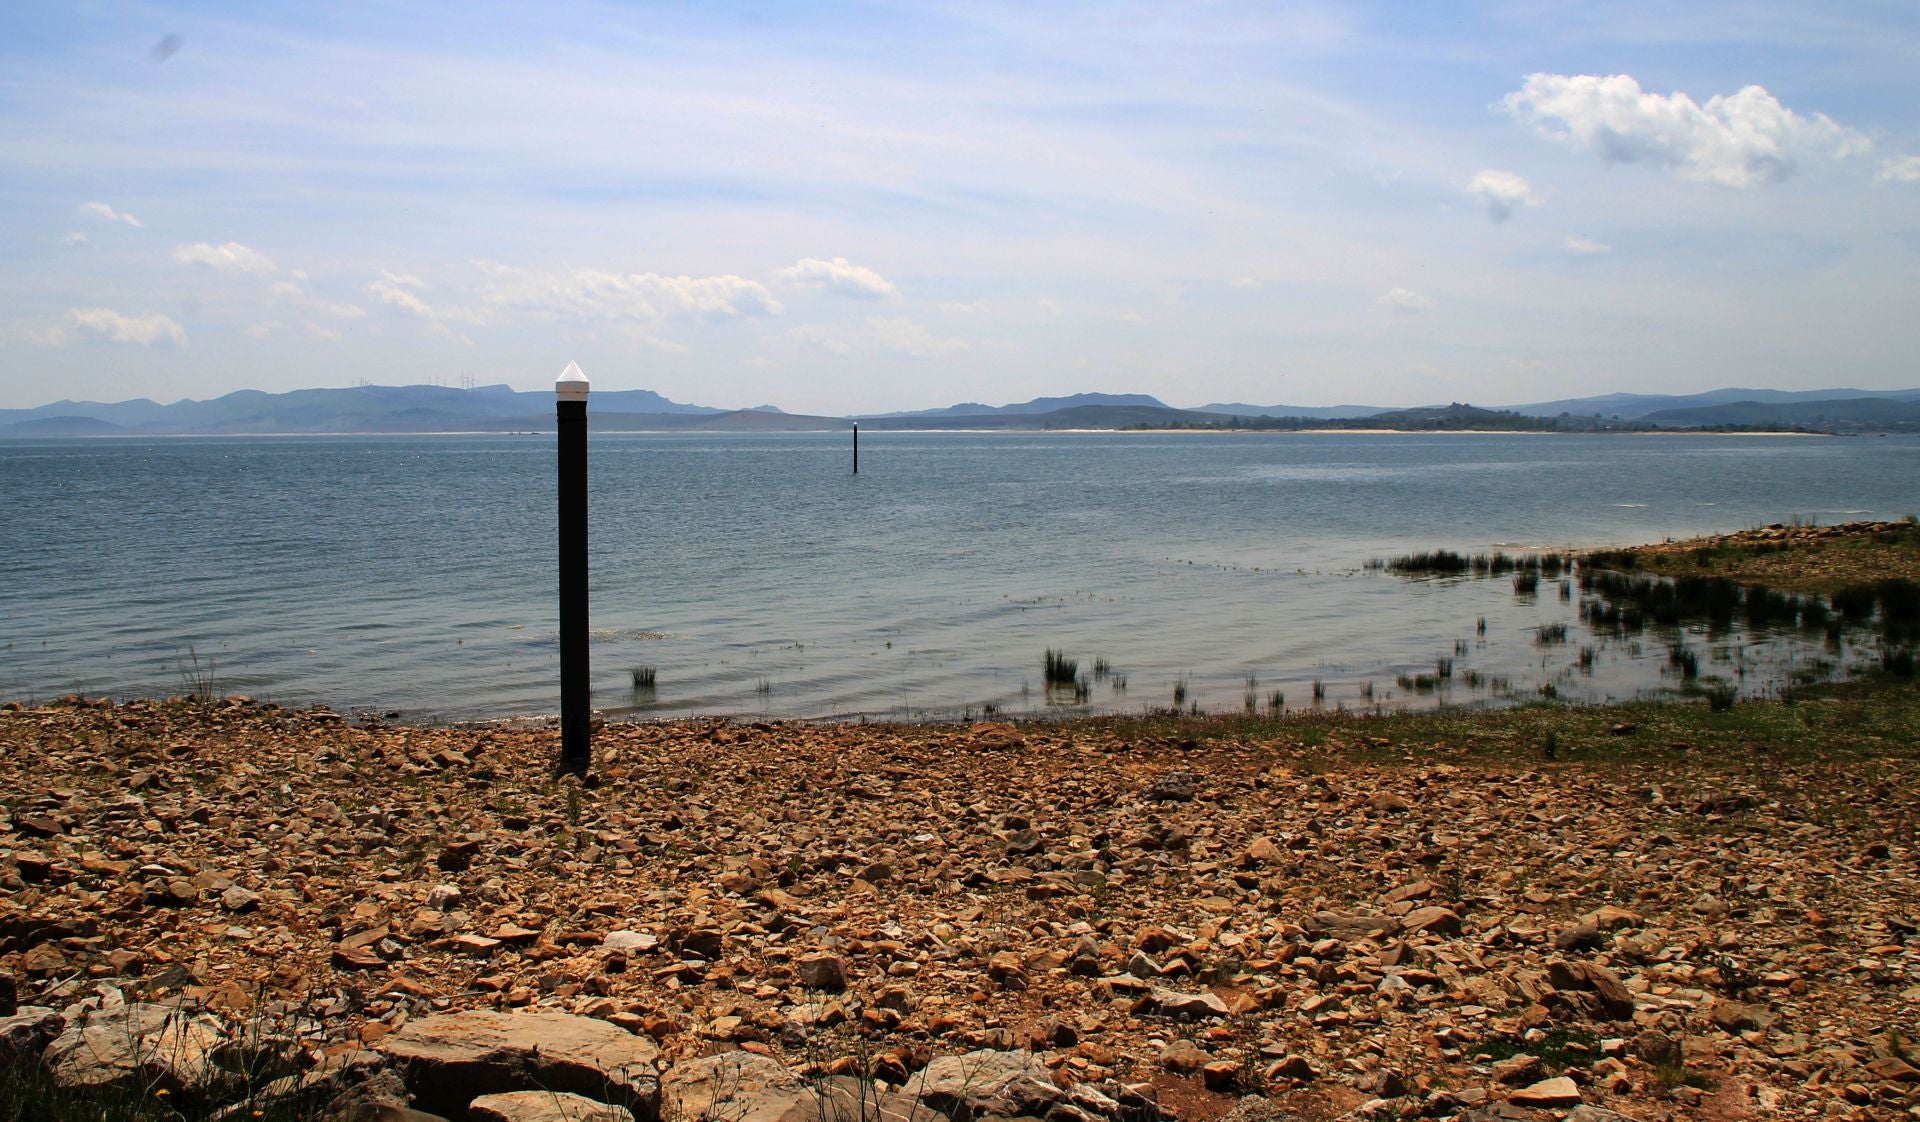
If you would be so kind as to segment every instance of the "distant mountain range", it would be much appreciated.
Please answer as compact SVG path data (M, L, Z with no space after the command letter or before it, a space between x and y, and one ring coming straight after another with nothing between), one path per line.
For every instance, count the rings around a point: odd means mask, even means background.
M602 431L818 431L842 428L854 420L871 429L1328 428L1348 421L1376 427L1429 430L1468 427L1560 431L1672 428L1792 428L1832 432L1920 432L1920 389L1898 391L1725 389L1690 395L1615 394L1534 403L1493 410L1460 404L1402 409L1373 406L1320 407L1216 403L1185 410L1145 394L1084 393L995 406L968 402L938 409L847 418L788 414L771 405L735 411L674 402L650 390L595 391L590 401L593 424ZM162 404L146 399L109 403L62 401L30 409L0 409L0 436L19 438L128 435L310 433L391 433L548 430L553 426L553 395L501 385L466 389L436 386L369 386L270 393L248 389L207 400Z

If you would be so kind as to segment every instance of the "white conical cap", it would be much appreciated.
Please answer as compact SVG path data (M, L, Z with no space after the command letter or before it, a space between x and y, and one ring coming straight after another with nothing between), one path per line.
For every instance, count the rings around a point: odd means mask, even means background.
M590 386L589 381L575 361L570 361L556 380L556 395L563 400L585 400L588 395Z

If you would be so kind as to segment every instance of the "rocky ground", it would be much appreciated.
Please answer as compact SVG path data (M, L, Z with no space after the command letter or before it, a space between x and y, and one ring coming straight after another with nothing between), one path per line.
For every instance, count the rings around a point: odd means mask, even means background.
M297 1037L299 1065L330 1070L418 1051L447 1014L478 1010L562 1016L597 1050L610 1030L667 1074L669 1116L698 1116L715 1054L776 1059L755 1078L863 1073L926 1104L955 1056L984 1052L1051 1081L1055 1097L977 1107L1071 1122L1162 1114L1183 1118L1457 1117L1479 1119L1920 1118L1920 787L1910 685L1708 715L1704 706L1265 723L1188 721L914 727L693 722L609 725L596 731L593 787L553 780L558 734L545 729L359 727L333 713L229 702L67 702L0 712L0 962L29 1012L0 1023L0 1048L75 1050L87 1024L143 1002L203 1005L214 1037L268 1017ZM657 1111L658 1087L626 1097L640 1117Z

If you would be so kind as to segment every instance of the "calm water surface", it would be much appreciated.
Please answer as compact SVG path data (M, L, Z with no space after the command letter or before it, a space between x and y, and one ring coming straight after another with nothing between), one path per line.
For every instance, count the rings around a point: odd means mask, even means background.
M1126 683L1098 682L1084 705L1112 712L1167 705L1181 682L1189 702L1217 711L1283 691L1288 707L1308 705L1317 678L1330 705L1433 703L1395 682L1447 658L1522 697L1550 682L1562 698L1628 696L1672 686L1662 644L1588 637L1552 584L1523 600L1504 581L1408 582L1361 568L1368 558L1415 549L1628 544L1787 520L1902 516L1920 504L1920 438L867 433L856 478L844 435L593 435L592 586L596 706L619 712L913 717L1049 709L1039 672L1044 648L1109 662ZM181 692L197 658L219 691L440 719L549 714L558 702L554 604L553 437L549 435L132 439L0 442L0 698L45 698L72 690L133 696ZM1715 671L1758 693L1795 667L1850 657L1770 634L1700 637ZM1496 694L1456 680L1446 699L1464 703ZM1541 627L1571 621L1569 642L1542 644ZM654 693L632 690L636 667L657 668ZM1574 668L1582 644L1599 648L1592 674Z

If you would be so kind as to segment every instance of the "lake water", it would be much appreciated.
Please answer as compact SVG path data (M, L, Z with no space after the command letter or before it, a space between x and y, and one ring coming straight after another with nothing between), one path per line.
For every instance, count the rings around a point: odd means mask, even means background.
M1524 599L1503 581L1410 582L1362 568L1367 559L1412 549L1625 545L1792 519L1899 518L1920 503L1920 438L1283 434L865 434L855 477L845 435L595 435L591 452L593 670L597 708L654 715L955 717L994 711L1136 711L1174 699L1218 712L1284 692L1286 707L1309 706L1316 678L1328 706L1398 705L1535 695L1544 684L1568 699L1631 696L1675 685L1661 642L1590 637L1551 581ZM219 692L439 719L549 714L557 707L552 435L127 439L0 442L0 698L43 699L73 690L122 696L180 693L199 663ZM1769 633L1696 636L1711 672L1763 692L1796 667L1866 656ZM1041 655L1049 647L1114 668L1083 701L1043 689ZM1451 657L1457 677L1435 694L1399 684ZM654 667L655 690L634 691L632 672ZM1571 624L1567 643L1542 642L1558 622Z

